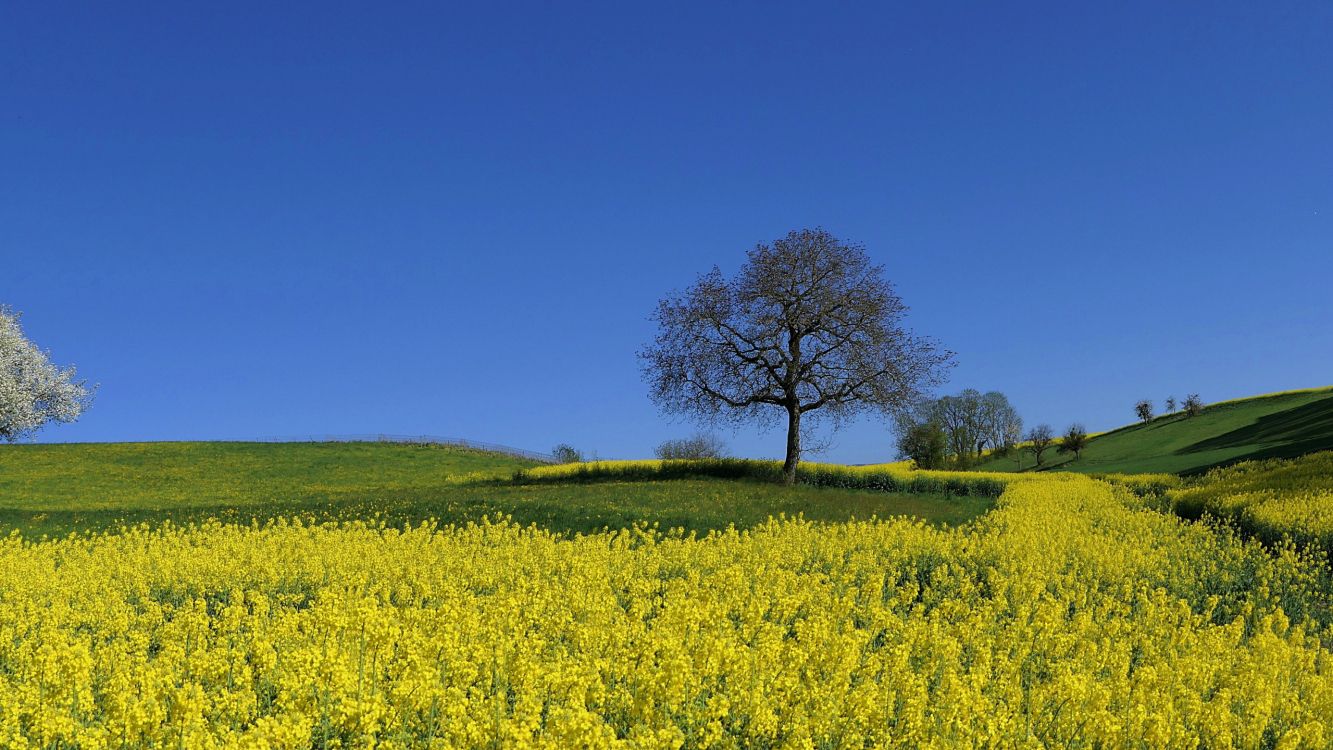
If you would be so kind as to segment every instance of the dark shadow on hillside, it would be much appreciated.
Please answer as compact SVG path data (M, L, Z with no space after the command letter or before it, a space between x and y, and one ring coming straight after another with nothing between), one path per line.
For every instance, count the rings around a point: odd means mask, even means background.
M1186 472L1190 474L1202 473L1210 469L1240 461L1276 458L1292 458L1322 450L1333 449L1333 396L1301 406L1261 417L1252 424L1195 443L1175 451L1176 455L1223 449L1252 448L1240 455Z

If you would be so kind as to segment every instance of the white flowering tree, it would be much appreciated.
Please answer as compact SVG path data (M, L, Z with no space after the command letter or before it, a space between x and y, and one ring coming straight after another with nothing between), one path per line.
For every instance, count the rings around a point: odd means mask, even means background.
M0 306L0 440L12 442L28 436L50 422L74 422L91 403L92 393L85 381L77 381L74 367L60 368L51 362L49 356L24 336L17 313L7 306Z

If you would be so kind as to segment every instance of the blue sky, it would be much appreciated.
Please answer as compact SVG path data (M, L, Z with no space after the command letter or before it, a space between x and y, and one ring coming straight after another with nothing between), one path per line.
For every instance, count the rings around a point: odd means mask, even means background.
M958 354L948 389L997 389L1008 393L1028 421L1106 429L1132 420L1133 401L1197 391L1206 401L1333 382L1333 4L1281 3L669 4L219 4L12 4L0 13L0 300L22 311L29 336L102 386L95 406L78 424L48 428L41 440L221 439L320 433L434 433L543 449L563 440L607 457L647 456L658 441L693 430L659 415L647 398L634 354L651 337L654 302L716 264L731 273L753 245L814 224L867 246L911 308L910 325ZM868 420L841 431L823 458L857 463L892 456L887 426ZM781 433L723 433L737 454L779 456Z

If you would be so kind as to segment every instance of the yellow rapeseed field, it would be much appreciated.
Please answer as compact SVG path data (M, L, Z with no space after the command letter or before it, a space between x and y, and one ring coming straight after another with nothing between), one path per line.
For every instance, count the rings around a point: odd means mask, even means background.
M1002 472L956 471L922 471L913 469L911 461L859 466L802 462L797 470L797 483L804 485L870 489L895 492L947 493L955 495L998 496L1006 486L1014 482L1030 481L1040 475ZM521 482L555 482L609 480L644 480L702 476L782 481L782 462L724 458L719 459L669 460L630 460L600 461L542 466L514 472L514 480Z
M1329 747L1333 742L1333 661L1327 564L1290 546L1270 551L1223 532L1142 508L1132 492L1081 476L1055 476L1010 483L994 512L969 527L942 530L904 519L820 525L793 518L697 538L645 529L566 537L500 522L463 528L273 525L146 529L36 543L10 537L0 548L0 748L326 748L623 747L627 748L1100 747Z
M1321 452L1290 460L1251 461L1212 471L1200 480L1170 492L1177 509L1187 516L1197 516L1205 513L1233 522L1247 532L1269 542L1291 539L1298 544L1320 546L1333 556L1333 452Z
M611 460L541 466L524 470L524 475L534 479L566 479L576 477L581 473L595 473L633 475L639 473L661 472L674 466L710 473L709 466L736 467L737 472L760 476L767 474L775 477L780 476L781 462L740 459L702 459L680 460L641 459L637 460ZM826 472L855 477L891 476L904 480L920 477L974 481L985 479L1004 483L1029 479L1036 475L999 472L960 471L919 471L913 468L913 461L904 461L856 466L805 461L800 464L799 470L804 476Z

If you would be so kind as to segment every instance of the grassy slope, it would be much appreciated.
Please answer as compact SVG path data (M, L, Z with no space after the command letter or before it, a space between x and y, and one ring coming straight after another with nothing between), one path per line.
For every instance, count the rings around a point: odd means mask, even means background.
M1135 424L1092 438L1079 461L1051 450L1044 456L1044 468L1081 472L1168 473L1191 474L1243 460L1295 457L1322 450L1333 449L1333 387L1313 390L1282 393L1218 403L1208 407L1198 416L1190 419L1180 414L1160 417L1147 424ZM977 468L992 471L1015 471L1018 465L1011 456L985 462ZM1023 455L1023 470L1031 470L1033 461L1030 454Z
M380 517L390 524L416 523L433 517L444 522L464 522L499 515L561 531L587 531L644 522L699 531L758 523L771 515L800 513L815 521L909 514L936 523L958 523L979 515L993 504L989 499L803 487L791 488L750 481L705 479L526 486L460 481L465 477L502 479L533 462L494 454L438 447L367 443L145 443L0 446L0 530L18 529L28 536L113 528L122 523L203 520L212 517L235 521L297 515L322 520Z

